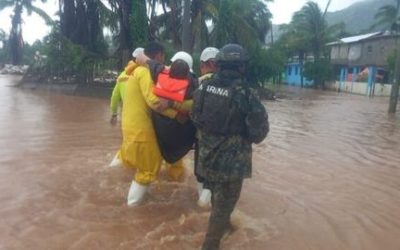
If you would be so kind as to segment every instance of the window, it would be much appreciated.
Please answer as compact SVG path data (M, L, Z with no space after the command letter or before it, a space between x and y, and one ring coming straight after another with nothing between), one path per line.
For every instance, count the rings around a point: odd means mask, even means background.
M372 52L373 49L371 45L368 45L367 50L368 53L372 53Z

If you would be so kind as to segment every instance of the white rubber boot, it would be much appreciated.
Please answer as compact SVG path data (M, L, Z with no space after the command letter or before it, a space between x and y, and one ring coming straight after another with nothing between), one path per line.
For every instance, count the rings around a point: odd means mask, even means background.
M127 205L130 206L138 205L143 199L146 193L149 186L147 185L142 185L136 182L137 181L132 181L132 183L130 187L127 199Z
M211 191L208 189L202 189L199 199L197 203L198 205L199 206L204 208L211 207Z
M109 166L110 167L122 167L123 165L122 161L119 157L119 156L118 152L110 163Z
M198 197L200 198L202 190L203 190L203 183L199 182L197 183Z

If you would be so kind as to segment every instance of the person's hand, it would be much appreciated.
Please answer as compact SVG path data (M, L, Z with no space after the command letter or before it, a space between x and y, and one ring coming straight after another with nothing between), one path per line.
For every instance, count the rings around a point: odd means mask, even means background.
M110 123L113 127L114 126L117 124L117 116L118 115L114 114L111 116Z
M172 107L173 103L172 101L164 98L159 97L159 100L157 104L157 110L160 112L162 112L168 108Z
M148 58L144 53L139 53L139 54L136 58L136 60L135 60L137 64L142 65L146 65L148 60L150 60L149 56Z

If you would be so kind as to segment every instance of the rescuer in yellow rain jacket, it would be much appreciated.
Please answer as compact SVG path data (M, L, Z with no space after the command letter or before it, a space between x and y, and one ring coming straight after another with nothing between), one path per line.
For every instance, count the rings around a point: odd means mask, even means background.
M116 81L116 84L113 90L110 102L111 117L110 122L113 126L117 124L118 108L122 105L124 97L126 83L130 75L132 75L134 71L138 65L135 61L136 57L140 54L143 53L144 49L139 47L133 51L132 55L133 59L129 61L123 72L121 72ZM115 167L122 166L122 163L120 155L120 151L119 149L115 156L109 165L111 167Z
M125 166L136 168L136 173L129 190L127 201L128 205L134 205L140 203L144 196L149 186L158 176L162 161L162 157L158 147L156 135L152 124L151 115L152 110L158 111L168 117L173 118L177 115L176 109L166 108L162 103L157 96L153 94L153 81L149 70L147 66L140 66L135 69L133 74L126 83L125 94L122 111L122 124L123 142L121 148L121 158ZM164 49L162 45L156 42L150 42L144 52L147 56L163 64L165 58ZM179 164L174 166L168 166L178 172L183 173L183 164ZM173 108L179 108L179 104L174 103ZM166 172L171 173L171 171Z

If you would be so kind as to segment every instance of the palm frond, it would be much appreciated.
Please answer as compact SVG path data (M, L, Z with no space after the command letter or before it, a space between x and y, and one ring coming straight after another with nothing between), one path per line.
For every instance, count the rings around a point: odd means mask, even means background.
M110 27L111 31L113 32L117 30L118 30L118 15L114 10L113 8L117 6L115 6L111 5L111 10L105 6L103 2L102 1L98 1L98 7L100 19L100 25L104 27Z
M54 22L50 16L44 11L40 8L36 7L32 5L28 6L26 6L26 8L28 12L28 14L32 13L32 12L38 15L49 25L53 25L54 23Z
M9 7L11 7L15 5L15 2L12 0L1 0L0 3L0 11L1 11Z

